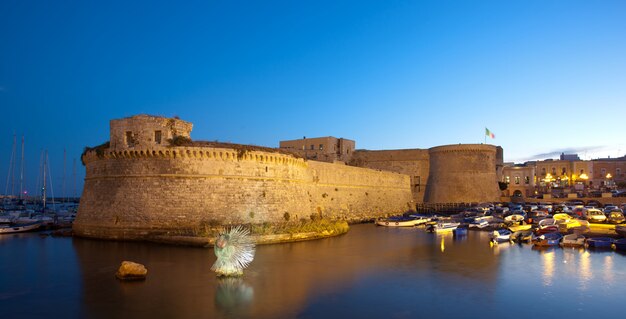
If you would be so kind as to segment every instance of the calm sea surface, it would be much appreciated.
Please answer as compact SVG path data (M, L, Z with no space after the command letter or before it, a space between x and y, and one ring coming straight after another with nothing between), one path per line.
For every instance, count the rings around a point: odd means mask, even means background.
M421 229L393 229L364 224L352 226L349 233L340 237L314 241L264 246L259 246L254 261L241 279L218 280L210 268L215 259L213 250L142 243L126 243L67 238L40 237L36 234L0 235L0 318L417 318L421 317L438 318L466 317L485 318L581 318L621 318L626 300L626 255L609 250L601 251L554 248L536 251L528 245L506 244L490 247L486 232L471 232L464 238L455 238L451 235L433 235ZM143 282L120 282L113 277L122 260L141 262L148 268L148 279Z

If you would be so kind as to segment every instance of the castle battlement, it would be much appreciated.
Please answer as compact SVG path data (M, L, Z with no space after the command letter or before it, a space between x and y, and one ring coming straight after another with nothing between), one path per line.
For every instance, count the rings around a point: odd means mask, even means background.
M267 163L285 165L290 165L306 167L307 163L304 159L285 154L257 151L243 150L245 151L229 148L224 148L196 146L164 146L158 147L124 149L116 150L112 148L107 148L99 150L90 150L84 153L82 159L85 164L95 161L106 159L129 159L152 158L166 158L170 159L185 158L203 160L240 161L255 161L261 163Z

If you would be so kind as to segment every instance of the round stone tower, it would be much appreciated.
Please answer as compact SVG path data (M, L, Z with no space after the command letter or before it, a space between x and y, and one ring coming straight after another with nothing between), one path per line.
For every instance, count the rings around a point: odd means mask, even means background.
M496 201L499 197L499 191L497 181L497 166L498 158L496 146L480 144L461 144L435 147L429 149L430 163L428 182L428 187L425 194L425 203L462 203Z

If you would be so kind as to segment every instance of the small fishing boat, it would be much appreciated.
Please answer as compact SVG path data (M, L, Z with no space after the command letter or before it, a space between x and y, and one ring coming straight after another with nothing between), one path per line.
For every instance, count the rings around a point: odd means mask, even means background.
M458 227L453 230L453 234L456 236L466 236L468 231L468 229L463 227Z
M506 216L504 219L505 222L509 224L514 224L522 222L525 218L525 216L520 214L511 214L513 215Z
M508 229L512 231L513 232L523 231L530 230L532 227L532 225L528 224L524 224L522 225L517 225L508 227Z
M622 251L626 251L626 238L620 238L622 239L618 239L613 242L613 249L619 250Z
M506 229L500 229L492 232L489 237L492 241L496 242L500 242L509 241L510 237L512 233L510 230Z
M457 228L460 224L461 223L451 222L439 222L435 224L431 224L427 226L427 231L432 232L448 232L452 231Z
M427 222L431 219L424 217L414 217L408 216L410 217L400 216L395 216L387 218L383 219L376 220L376 224L380 226L397 227L412 227Z
M587 248L610 248L612 243L613 243L613 239L608 237L597 237L593 238L588 238L585 243L584 246Z
M509 240L512 242L527 242L531 241L534 236L534 234L532 230L519 230L521 231L516 231L511 234Z
M475 218L474 220L469 223L468 227L471 228L476 228L481 229L486 227L489 226L489 223L487 219L483 218Z
M582 235L577 233L572 233L574 234L569 234L564 236L560 244L563 247L580 247L584 246L586 238L586 237Z
M41 224L39 223L31 223L27 224L21 224L5 225L1 225L0 228L0 234L4 234L15 233L31 231L40 228Z
M558 232L559 230L558 226L555 219L549 218L548 218L541 220L538 224L538 226L536 232L538 235L543 234L555 232Z
M541 235L537 237L533 240L533 245L539 247L547 247L554 246L558 245L563 236L560 233L554 232L550 233L546 233Z

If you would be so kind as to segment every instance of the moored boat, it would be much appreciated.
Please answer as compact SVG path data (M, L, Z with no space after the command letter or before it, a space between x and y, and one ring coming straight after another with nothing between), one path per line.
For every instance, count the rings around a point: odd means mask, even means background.
M583 235L576 233L572 234L569 234L564 236L561 242L561 246L566 247L582 247L585 243L586 238Z
M412 217L396 216L391 218L380 219L376 221L376 224L380 226L397 227L411 227L428 222L431 219L424 217Z
M457 228L460 224L461 223L451 222L438 222L440 223L432 224L427 226L427 231L432 232L447 232L452 231Z
M22 224L4 225L0 226L0 234L5 234L14 233L25 232L35 230L41 227L40 223L34 222L36 223Z
M532 227L532 225L528 224L523 224L521 225L517 225L508 227L508 229L515 233L515 232L522 231L530 230Z
M511 214L513 215L506 216L504 219L505 222L511 224L515 224L520 223L525 220L525 216L521 214Z
M467 233L468 229L463 227L458 227L453 230L453 234L456 236L463 236L467 235Z
M506 229L501 229L497 230L494 230L489 236L492 241L497 242L509 241L510 237L512 233L510 230Z
M613 243L613 239L608 237L597 237L593 238L588 238L585 243L585 247L592 248L610 248L612 243Z
M511 234L509 240L512 242L526 242L531 241L534 235L533 231L531 230L518 230L520 231L516 231Z
M475 218L475 219L469 223L468 227L471 228L477 228L481 229L486 227L490 225L489 224L488 220L482 217Z
M555 232L558 232L559 230L558 226L555 219L549 218L548 218L541 220L538 224L538 226L536 232L538 234L543 234Z
M537 237L533 241L533 245L539 247L547 247L554 246L558 245L563 236L560 233L554 232L550 233L546 233L541 235Z

